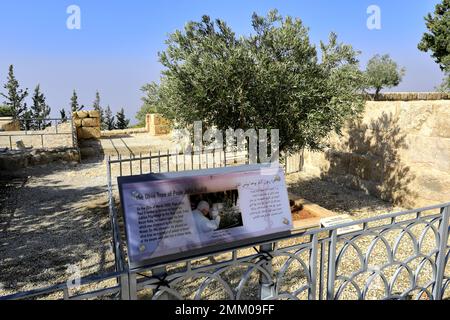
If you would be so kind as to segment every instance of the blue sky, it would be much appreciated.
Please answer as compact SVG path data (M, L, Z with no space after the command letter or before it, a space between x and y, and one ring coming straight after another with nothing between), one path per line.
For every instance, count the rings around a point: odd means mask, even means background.
M311 40L317 44L322 40L326 40L330 31L336 32L341 40L361 51L361 66L365 66L367 60L375 54L387 53L407 70L403 83L394 91L430 91L441 82L443 75L428 53L421 52L416 48L425 29L423 17L433 9L438 0L341 0L229 0L225 1L201 0L138 1L74 0L69 1L61 0L17 0L0 2L0 82L2 86L6 79L8 66L14 64L17 77L23 87L28 87L30 91L40 82L55 117L62 106L68 109L72 89L77 89L80 103L90 106L97 90L101 91L102 105L110 105L114 112L124 106L128 117L133 118L141 103L140 87L147 82L158 80L161 69L157 53L164 50L167 34L182 28L187 21L200 19L203 14L225 20L237 34L246 35L252 33L250 19L253 12L264 14L274 7L282 14L301 18L310 29ZM366 26L368 6L374 4L381 8L382 30L369 30ZM66 28L67 7L74 4L81 8L81 30L70 30Z

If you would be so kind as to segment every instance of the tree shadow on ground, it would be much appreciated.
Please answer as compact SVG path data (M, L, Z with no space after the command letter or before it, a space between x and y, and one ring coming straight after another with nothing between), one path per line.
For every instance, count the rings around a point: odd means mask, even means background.
M418 195L411 189L410 184L415 178L409 167L402 162L401 151L407 149L406 138L398 123L398 118L390 114L383 113L381 116L367 124L360 119L354 121L350 124L348 132L348 139L340 138L339 147L326 150L324 154L329 166L326 170L321 172L320 177L310 177L297 181L291 185L292 190L305 198L333 211L350 212L361 208L372 209L384 208L389 209L394 206L410 207L409 201ZM387 203L382 204L381 199Z
M367 168L365 166L352 168L352 163L350 162L349 172L361 179L367 179L376 183L373 189L367 191L384 200L389 201L396 205L410 205L411 199L418 195L411 189L411 184L414 180L415 176L411 171L410 167L405 164L401 156L403 150L407 150L406 135L398 123L399 119L391 113L388 114L383 112L381 116L367 124L363 124L361 120L354 121L350 127L349 136L350 137L346 143L350 154L362 155L367 158L369 165ZM361 169L370 171L367 175Z
M103 273L112 269L113 265L110 244L111 235L106 197L99 199L97 195L105 193L104 187L71 188L54 180L47 185L31 186L26 184L5 200L4 205L0 211L0 220L9 219L9 223L3 223L0 232L0 282L5 289L14 291L45 286L66 280L71 275L67 273L67 268L73 264L82 270L83 275ZM15 208L11 218L11 210L3 210L7 208ZM76 198L76 203L70 200Z

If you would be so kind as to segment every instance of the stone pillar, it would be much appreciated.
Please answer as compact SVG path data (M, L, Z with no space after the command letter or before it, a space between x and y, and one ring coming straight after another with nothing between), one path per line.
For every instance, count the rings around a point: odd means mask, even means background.
M170 123L169 121L158 114L147 114L146 117L146 130L153 136L168 134L169 134L171 130L170 127Z
M78 140L97 139L101 138L101 132L100 123L101 125L100 117L100 113L94 110L88 111L83 110L79 111L73 113L73 121L77 131L77 136Z
M151 122L151 114L146 114L146 120L145 127L147 132L150 132Z

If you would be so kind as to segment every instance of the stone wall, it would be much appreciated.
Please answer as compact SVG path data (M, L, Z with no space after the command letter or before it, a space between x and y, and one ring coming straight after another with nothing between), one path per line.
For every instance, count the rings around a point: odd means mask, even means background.
M133 134L148 133L153 136L169 134L171 131L170 122L158 114L146 114L146 123L145 128L129 128L121 130L105 130L101 131L100 114L96 111L79 111L73 113L73 118L74 124L77 129L77 136L78 140L84 140L106 138Z
M146 117L146 130L153 136L169 134L171 131L170 122L158 114L147 114Z
M45 149L23 150L17 150L4 152L0 153L0 171L8 171L8 172L17 170L31 166L40 165L45 165L54 162L80 162L80 154L78 149L74 148L57 148L55 149Z
M125 136L133 134L147 133L148 132L146 128L128 128L126 129L119 129L113 130L101 131L101 137L104 138L108 138L121 136Z
M12 120L14 119L11 117L0 117L0 132L7 131L20 131L20 122L16 120Z
M17 131L4 131L0 132L0 148L16 149L33 148L46 148L75 147L74 138L73 140L71 122L67 122L56 125L53 125L43 130Z
M450 100L450 93L438 92L389 92L387 93L381 93L376 100L379 101L413 101L434 100ZM374 95L372 93L371 98L374 99Z
M100 113L94 110L88 111L83 110L79 111L73 113L73 121L76 128L77 136L77 140L99 139L101 137L100 122Z
M317 153L305 151L304 158L304 171L355 189L360 189L378 197L406 207L414 207L450 201L450 100L416 100L412 101L368 101L362 118L348 124L341 137L334 135L329 140L329 148L324 152Z

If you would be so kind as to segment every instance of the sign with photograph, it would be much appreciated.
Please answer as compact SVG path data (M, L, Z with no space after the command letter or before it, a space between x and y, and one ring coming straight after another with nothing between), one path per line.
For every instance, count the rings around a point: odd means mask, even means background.
M292 230L292 220L283 170L279 168L264 167L260 165L205 170L126 177L119 177L118 181L127 236L129 262L132 268L140 266L166 262L176 259L230 248L237 245L249 244L284 235Z

